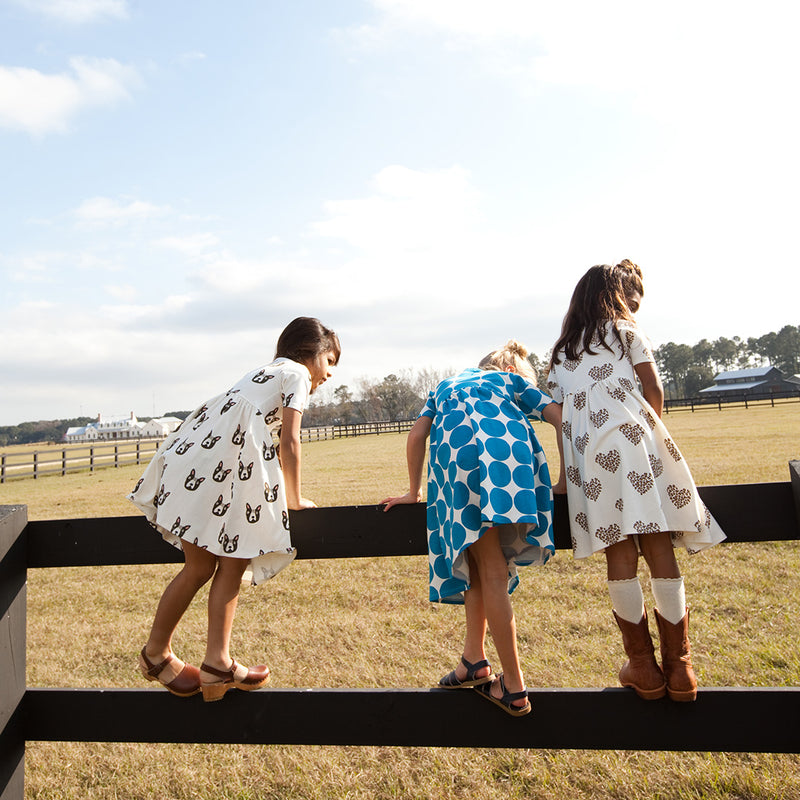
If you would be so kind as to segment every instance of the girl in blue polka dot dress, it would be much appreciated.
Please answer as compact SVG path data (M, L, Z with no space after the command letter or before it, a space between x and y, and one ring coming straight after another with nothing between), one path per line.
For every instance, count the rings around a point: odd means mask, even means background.
M410 488L406 495L384 499L387 512L393 505L420 503L426 440L430 437L427 494L430 601L465 605L466 633L461 663L437 684L442 688L472 688L513 716L522 716L531 710L519 661L515 620L510 597L519 582L517 567L545 563L554 552L552 528L552 494L550 477L544 453L527 418L542 419L560 428L562 407L536 388L535 373L527 358L527 349L514 341L485 357L480 364L438 384L408 435L407 452ZM488 625L504 671L495 677L484 652Z

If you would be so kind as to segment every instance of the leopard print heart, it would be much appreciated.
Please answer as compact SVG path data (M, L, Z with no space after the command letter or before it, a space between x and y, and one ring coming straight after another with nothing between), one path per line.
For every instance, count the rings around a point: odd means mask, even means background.
M575 410L581 410L585 407L586 403L586 392L582 391L574 395L573 401Z
M568 466L566 471L568 479L577 486L582 486L582 479L580 474L580 470L576 467L572 466Z
M611 377L614 371L613 365L609 363L603 363L605 364L593 366L588 373L593 380L598 381Z
M635 336L632 331L627 330L625 333L625 338L628 350L632 347L635 341Z
M638 493L643 495L651 489L653 488L654 483L652 475L648 472L640 474L634 471L630 471L627 475L627 477L633 487Z
M575 446L577 451L582 455L584 454L589 441L589 433L584 434L576 437L574 441Z
M669 438L665 438L664 440L666 447L673 459L677 462L681 461L682 459L681 455L673 441Z
M583 512L580 512L576 515L575 520L587 533L589 532L588 521L587 515Z
M547 383L547 387L550 391L551 393L560 385L556 382L552 381L548 381Z
M653 476L657 479L663 472L663 463L661 459L652 454L648 456Z
M636 424L624 423L619 428L620 432L631 442L635 445L638 445L641 441L645 434L645 430L640 425Z
M579 365L582 359L582 353L577 360L564 359L563 365L565 369L571 372L575 371Z
M598 452L595 458L596 463L606 470L615 474L621 463L619 450L613 449L606 453Z
M615 387L611 392L610 390L610 396L614 399L622 403L624 403L627 398L627 393L619 387Z
M598 499L602 490L602 484L597 478L593 478L589 481L583 483L583 489L584 493L588 499L594 500Z
M677 508L681 508L687 505L692 500L692 494L690 490L685 488L680 488L672 484L667 487L667 493L670 499Z
M609 546L616 543L621 540L621 528L615 523L607 527L601 527L596 530L594 536Z
M571 423L567 421L563 421L561 426L563 435L570 441L572 441L572 430Z
M615 503L615 507L618 511L622 512L624 508L624 503L621 497Z
M660 526L656 523L645 523L641 521L637 521L634 525L635 530L640 534L659 533L661 530Z
M656 422L654 416L650 412L643 408L639 410L639 413L645 421L652 431L656 426Z
M633 391L635 387L633 382L627 378L622 377L618 380L622 386L629 391Z
M589 415L591 421L595 427L599 428L608 421L609 417L609 412L605 409L601 409L597 412L590 412Z

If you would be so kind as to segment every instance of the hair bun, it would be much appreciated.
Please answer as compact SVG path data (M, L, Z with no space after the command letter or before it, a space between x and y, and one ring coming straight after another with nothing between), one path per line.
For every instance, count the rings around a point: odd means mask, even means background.
M516 340L511 339L506 343L506 348L509 352L514 354L524 359L528 357L528 351L526 347L521 343Z

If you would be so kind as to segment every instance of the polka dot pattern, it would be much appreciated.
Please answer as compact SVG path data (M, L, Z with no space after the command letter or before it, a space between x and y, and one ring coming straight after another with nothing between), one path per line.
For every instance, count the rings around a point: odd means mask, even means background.
M428 473L427 520L429 553L430 601L463 604L463 593L469 586L469 566L464 551L491 527L500 526L500 543L509 565L509 594L519 583L517 567L545 563L553 553L551 482L545 456L526 415L539 420L550 399L521 376L509 373L470 369L441 383L430 395L421 416L432 417Z

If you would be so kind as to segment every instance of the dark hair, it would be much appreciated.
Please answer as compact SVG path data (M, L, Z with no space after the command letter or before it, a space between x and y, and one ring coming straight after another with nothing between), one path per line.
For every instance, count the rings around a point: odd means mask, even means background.
M598 342L608 350L613 351L604 337L606 323L623 319L632 320L628 299L635 293L643 294L642 272L638 265L626 259L615 266L599 265L591 267L579 281L573 293L568 310L563 322L561 334L553 349L552 363L560 363L559 354L562 350L567 359L576 360L582 351L592 354L591 344ZM620 334L614 326L614 333L621 343Z
M309 317L298 317L288 324L280 335L277 343L275 357L284 357L300 363L304 363L315 358L322 353L332 351L335 356L335 364L340 360L341 348L337 334L332 330L325 327L318 319Z

